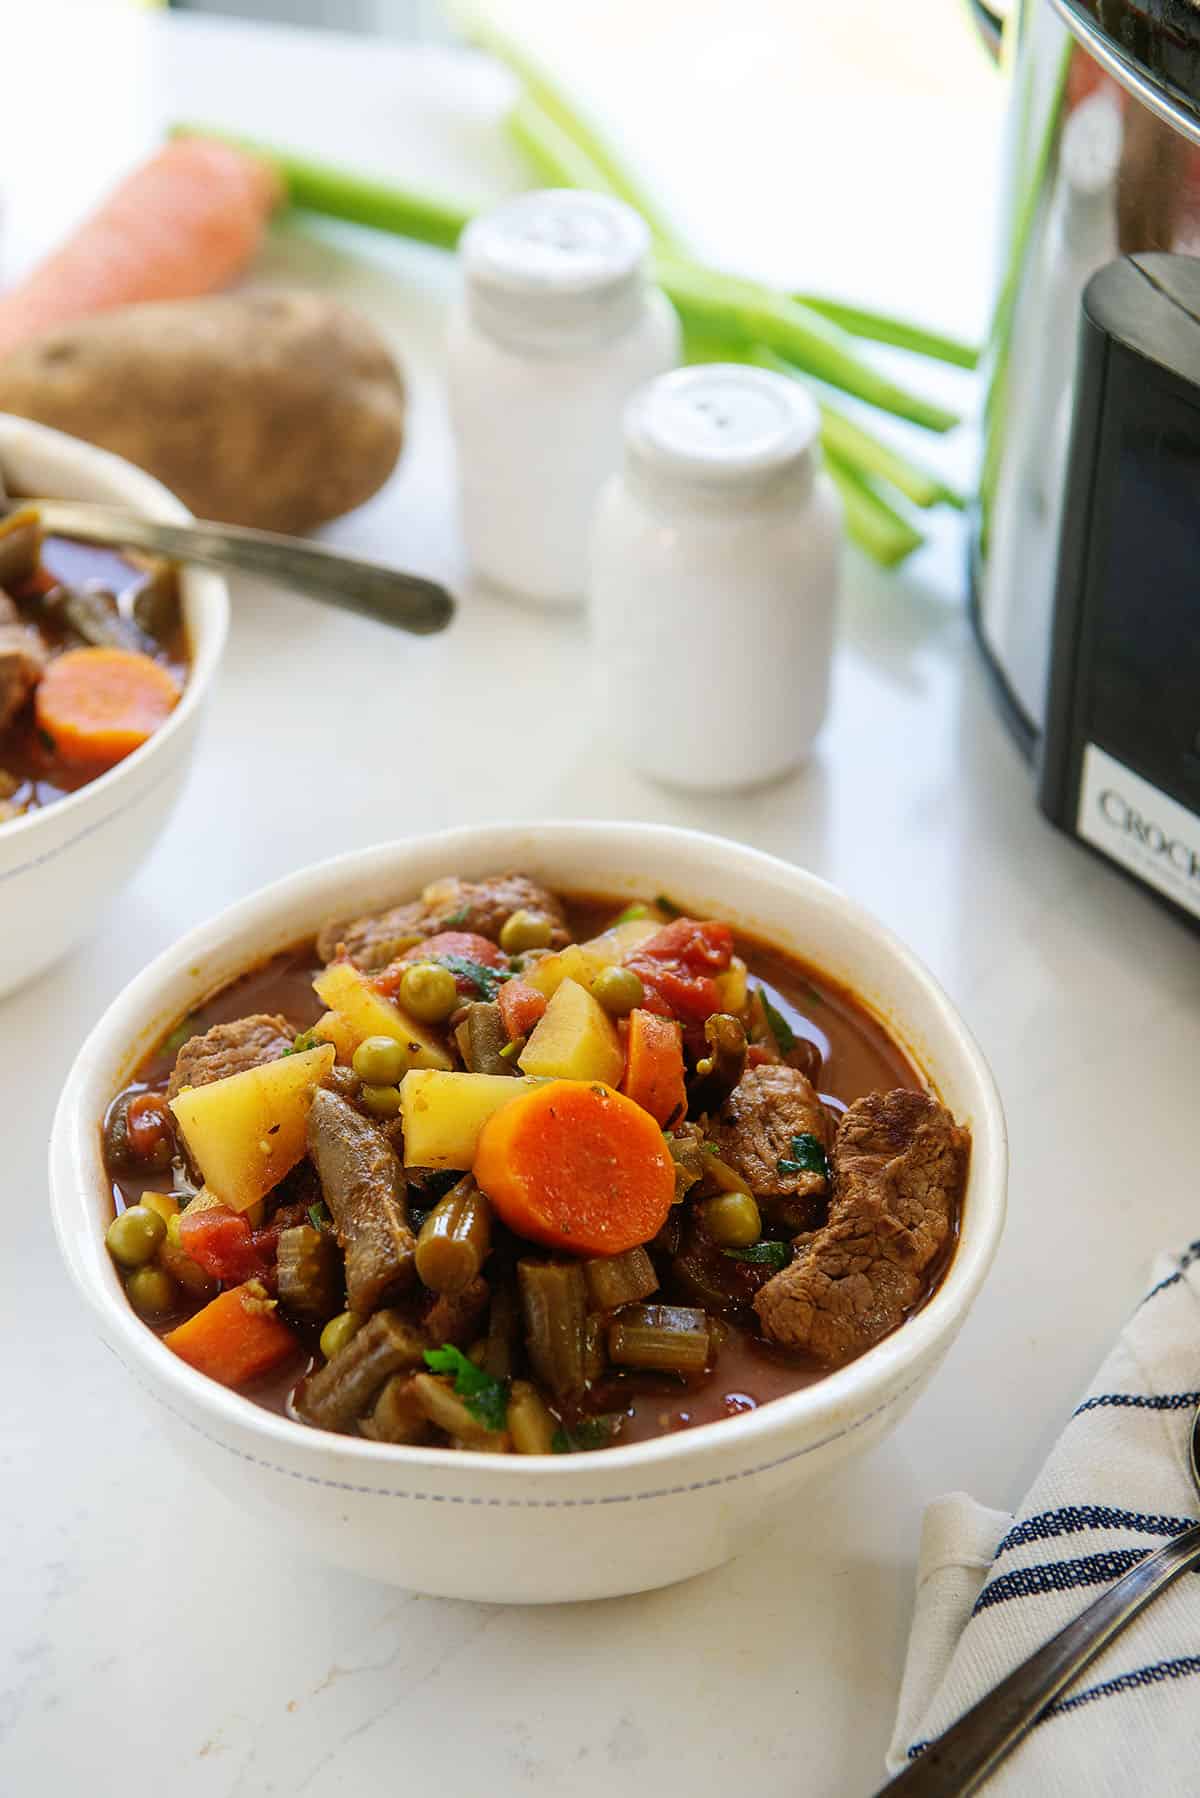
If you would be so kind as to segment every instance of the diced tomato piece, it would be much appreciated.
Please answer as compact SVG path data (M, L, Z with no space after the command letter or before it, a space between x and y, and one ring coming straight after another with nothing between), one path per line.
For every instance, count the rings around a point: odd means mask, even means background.
M272 1272L279 1231L272 1229L254 1232L246 1218L223 1207L211 1207L194 1214L181 1216L179 1226L181 1248L209 1275L226 1283L239 1284L251 1279L262 1279Z
M508 971L509 959L494 942L475 933L455 931L439 932L417 944L372 979L372 984L383 997L396 998L407 967L416 962L439 961L449 957L471 962L499 971ZM460 998L475 999L479 998L479 989L467 973L453 969Z
M729 968L735 946L731 927L718 921L699 921L684 917L676 919L639 946L625 964L641 977L645 991L644 1009L662 1016L673 1016L686 1024L700 1024L721 1006L715 976Z
M500 986L497 995L497 1002L505 1029L510 1041L529 1034L548 1008L548 1000L545 994L520 979L513 979Z
M752 1044L747 1051L747 1067L757 1067L771 1064L777 1061L778 1057L762 1045Z

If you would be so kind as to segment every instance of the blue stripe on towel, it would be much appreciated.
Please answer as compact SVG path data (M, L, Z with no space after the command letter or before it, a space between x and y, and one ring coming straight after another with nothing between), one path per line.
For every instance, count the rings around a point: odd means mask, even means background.
M1148 1548L1106 1550L1069 1560L1045 1563L1017 1569L999 1576L984 1586L973 1608L972 1617L995 1604L1050 1592L1064 1592L1080 1587L1114 1581L1150 1553Z
M1164 1290L1180 1282L1184 1270L1200 1258L1200 1241L1195 1241L1188 1245L1188 1249L1180 1256L1178 1269L1152 1287L1141 1302L1146 1303Z
M1194 1524L1195 1519L1145 1514L1097 1505L1070 1505L1032 1516L1015 1525L996 1548L996 1558L1007 1551L1031 1542L1044 1541L1089 1530L1122 1529L1158 1536L1176 1537Z
M1200 1673L1200 1656L1185 1656L1148 1665L1099 1683L1072 1696L1055 1702L1044 1712L1040 1721L1048 1717L1070 1712L1100 1698Z
M1099 1683L1072 1696L1052 1703L1038 1718L1035 1727L1056 1716L1066 1714L1097 1700L1200 1673L1200 1656L1187 1656L1151 1664ZM927 1738L914 1743L907 1751L909 1761L919 1758L931 1745L931 1739Z
M1158 1411L1170 1411L1194 1408L1200 1403L1200 1390L1177 1393L1146 1395L1118 1393L1096 1395L1085 1400L1076 1409L1072 1416L1078 1416L1092 1409L1106 1407L1142 1408Z

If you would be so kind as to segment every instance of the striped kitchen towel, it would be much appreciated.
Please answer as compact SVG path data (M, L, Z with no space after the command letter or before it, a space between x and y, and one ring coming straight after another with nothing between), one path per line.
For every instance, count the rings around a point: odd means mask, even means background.
M986 1509L962 1493L940 1499L925 1513L914 1619L888 1766L894 1773L1131 1565L1197 1521L1200 1507L1189 1473L1188 1437L1200 1394L1200 1248L1200 1242L1155 1264L1153 1283L1067 1426L1016 1517ZM987 1784L988 1798L1182 1798L1200 1795L1200 1579L1186 1573L1113 1642L1052 1706Z

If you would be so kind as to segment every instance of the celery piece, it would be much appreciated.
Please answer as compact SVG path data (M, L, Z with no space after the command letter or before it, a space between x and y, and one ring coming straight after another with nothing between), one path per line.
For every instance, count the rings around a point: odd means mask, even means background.
M818 313L853 336L895 347L967 370L976 369L980 356L980 349L946 334L903 320L821 296L807 293L797 293L792 296L810 310Z
M567 133L527 94L522 94L506 118L506 128L513 141L528 159L542 182L549 187L569 188L611 194L612 190L602 171Z
M689 331L701 331L713 338L730 337L736 342L760 343L808 374L933 431L945 432L958 422L958 416L898 384L858 356L848 335L782 293L749 280L709 270L681 258L660 252L656 259L656 275Z
M893 486L912 502L926 510L942 502L961 510L965 507L965 497L934 474L908 458L826 403L819 401L822 423L822 443L826 450L831 450L863 473L879 478Z
M850 537L874 559L885 566L894 566L922 544L924 539L910 523L894 510L863 480L859 474L834 453L826 451L826 467L842 498L847 531Z
M278 146L203 124L181 123L171 127L172 136L200 136L231 144L272 164L284 182L288 201L296 207L407 237L435 247L453 249L475 210L459 202L418 193L334 166L308 159Z
M581 109L567 98L544 67L491 23L478 3L453 4L448 8L453 24L468 39L506 65L518 79L530 103L571 142L603 180L603 190L625 201L641 214L655 242L665 247L679 243L669 222L618 153Z

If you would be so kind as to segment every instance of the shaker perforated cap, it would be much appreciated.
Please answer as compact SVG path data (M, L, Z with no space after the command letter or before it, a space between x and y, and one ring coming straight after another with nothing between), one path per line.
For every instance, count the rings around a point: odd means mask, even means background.
M524 341L561 338L583 339L617 329L635 315L643 300L650 240L646 224L634 210L620 201L594 193L553 189L524 194L506 202L471 222L459 245L471 311L484 327Z
M810 396L788 377L736 364L713 364L680 369L660 377L635 396L626 413L626 451L631 462L648 473L711 486L749 487L812 463L820 416Z

